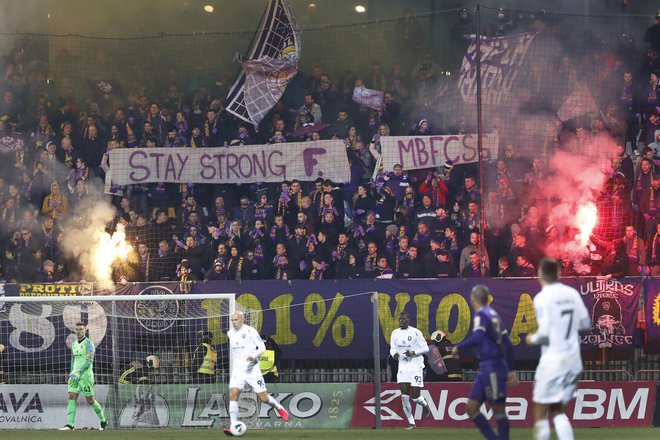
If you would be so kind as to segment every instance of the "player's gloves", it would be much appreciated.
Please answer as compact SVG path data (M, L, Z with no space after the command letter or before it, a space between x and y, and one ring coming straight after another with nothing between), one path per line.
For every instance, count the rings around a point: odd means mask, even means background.
M76 371L77 372L72 372L69 377L69 380L78 381L80 380L80 373Z

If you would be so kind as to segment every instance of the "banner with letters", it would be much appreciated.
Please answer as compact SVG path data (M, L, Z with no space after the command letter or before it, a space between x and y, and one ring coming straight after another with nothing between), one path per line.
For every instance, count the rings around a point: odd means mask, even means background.
M517 81L518 72L525 59L530 47L535 39L536 33L524 33L522 34L499 37L481 37L480 45L481 55L481 79L482 99L484 104L504 104ZM477 59L476 36L471 34L470 39L471 43L464 57L459 74L458 85L459 91L464 101L469 104L475 104L477 92Z
M115 149L110 152L110 160L111 166L108 177L113 185L123 185L160 182L179 183L206 183L215 184L230 183L235 184L260 182L278 182L295 179L303 181L312 181L320 177L337 182L346 182L350 180L350 171L344 143L338 140L316 141L266 145L248 145L236 147L218 148L155 148Z
M660 349L660 278L650 278L646 281L645 296L645 318L647 337L646 339L647 347L655 351Z
M63 383L56 385L50 384L28 385L23 384L17 385L3 384L0 388L0 430L7 429L59 429L67 423L68 400L67 385ZM99 429L99 420L93 409L81 396L78 400L76 414L75 429ZM95 399L107 410L107 398L109 389L109 385L95 385L94 394Z
M371 359L373 350L372 337L372 292L379 292L379 320L382 356L387 357L390 333L398 326L398 314L405 310L411 315L411 324L419 328L427 338L436 329L443 330L451 342L458 343L468 336L473 321L469 297L472 287L478 283L487 284L493 297L493 307L501 314L504 325L508 329L517 359L538 359L538 348L527 347L523 340L526 334L535 331L537 327L532 298L541 289L537 281L501 279L393 280L283 281L226 281L195 283L190 289L182 290L179 283L117 285L115 294L163 294L187 291L191 293L236 293L237 302L257 316L254 325L260 333L271 336L282 349L282 358L290 359ZM3 361L16 366L47 362L66 366L71 358L66 339L72 337L76 322L81 319L89 321L90 338L97 344L96 364L101 368L111 368L113 352L120 356L120 366L131 359L133 348L151 344L165 351L167 344L195 348L197 330L208 329L214 334L213 342L221 349L227 341L228 320L217 301L208 300L197 304L172 301L118 303L115 309L106 302L55 303L37 308L5 302L0 311L0 341L7 346ZM581 336L584 348L611 347L619 350L632 348L632 337L637 318L637 307L642 284L639 278L604 281L593 278L577 278L564 280L579 291L592 317L592 327ZM47 285L39 284L9 285L4 288L6 296L43 295ZM113 330L120 348L112 350ZM71 293L77 290L69 287L62 289Z
M627 382L589 382L579 382L577 397L570 403L565 411L575 428L603 427L650 427L654 411L657 382L653 381ZM467 415L466 406L472 383L426 383L421 393L429 404L431 414L429 418L423 418L419 404L412 407L417 427L440 428L474 428L474 424ZM516 385L508 387L506 409L512 428L530 428L534 426L533 402L532 398L533 382L522 382ZM399 386L395 383L383 383L381 391L381 418L383 427L392 428L402 428L408 425L402 409ZM375 413L374 400L374 387L372 383L358 383L352 427L365 428L374 426ZM482 405L482 411L495 427L492 410Z
M111 410L109 419L118 421L118 425L113 424L110 428L226 428L229 422L228 393L226 384L160 384L143 386L119 385L117 395L111 393L107 407ZM243 393L239 398L239 419L245 423L248 429L341 429L350 428L352 420L357 385L353 383L315 383L313 384L267 384L268 392L287 409L291 417L288 422L282 421L278 414L268 405L258 403L255 393Z
M455 165L478 162L477 134L468 134L466 135L401 136L388 136L380 138L384 170L392 170L395 164L401 164L405 170L423 169L443 166L447 160L451 160ZM497 131L483 135L483 159L487 161L498 158L499 138Z

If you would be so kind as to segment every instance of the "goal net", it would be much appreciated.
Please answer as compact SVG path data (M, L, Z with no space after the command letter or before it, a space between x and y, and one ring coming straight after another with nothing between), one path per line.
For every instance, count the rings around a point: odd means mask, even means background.
M3 298L4 304L0 304L0 364L2 372L3 392L14 404L14 412L26 414L24 428L57 428L67 423L67 384L71 361L71 345L76 339L76 324L80 322L86 325L86 335L95 345L93 368L95 397L103 407L111 428L202 427L223 428L228 422L228 389L230 361L226 334L231 325L229 316L237 308L246 312L246 324L255 324L259 314L236 304L234 294L159 294L155 291L150 295L122 295L75 297L31 297ZM98 419L82 396L78 396L75 429L98 428ZM241 401L241 416L247 424L257 413L256 399L248 394Z

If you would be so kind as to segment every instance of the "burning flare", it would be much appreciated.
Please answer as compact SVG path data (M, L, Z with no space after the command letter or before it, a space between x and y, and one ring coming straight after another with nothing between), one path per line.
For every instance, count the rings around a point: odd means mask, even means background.
M124 225L117 223L117 230L111 235L103 230L98 230L94 237L95 239L92 248L92 264L90 268L94 275L95 279L103 285L112 284L112 267L114 262L118 260L125 261L133 249L131 245L127 243Z
M589 238L597 222L597 208L593 202L589 202L584 205L582 205L578 208L575 220L576 225L579 229L579 233L576 236L582 246L586 246L589 240Z

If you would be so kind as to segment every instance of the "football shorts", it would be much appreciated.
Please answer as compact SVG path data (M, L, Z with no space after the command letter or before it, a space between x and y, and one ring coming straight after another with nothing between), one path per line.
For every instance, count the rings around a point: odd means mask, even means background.
M487 401L491 403L504 403L506 399L507 389L508 369L502 365L492 365L486 366L480 365L480 369L473 383L469 398L476 401L481 402Z
M408 383L414 387L423 387L423 369L421 368L417 370L399 370L397 373L397 383Z
M94 378L82 377L79 381L69 380L68 385L68 392L71 393L82 394L86 397L94 396Z
M576 396L578 380L582 371L582 365L576 365L566 368L558 368L554 365L545 364L540 363L536 370L533 394L533 402L541 404L553 404L558 403L567 404Z
M238 388L239 390L243 390L246 384L251 386L252 390L257 394L266 391L265 381L257 364L250 372L243 371L232 374L229 383L229 388Z

